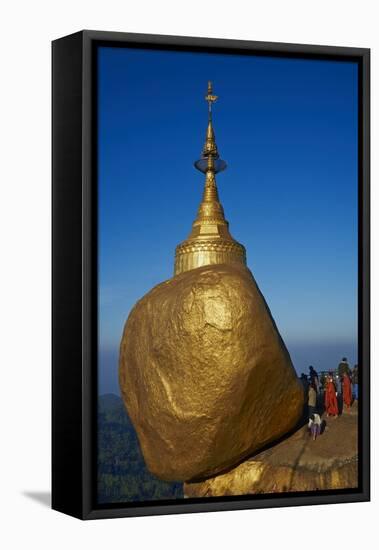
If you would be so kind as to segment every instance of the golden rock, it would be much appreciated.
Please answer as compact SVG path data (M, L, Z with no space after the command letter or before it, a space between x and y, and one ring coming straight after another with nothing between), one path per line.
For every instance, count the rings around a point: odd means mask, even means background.
M203 266L187 271L155 287L134 306L125 325L120 351L119 380L124 401L137 433L146 464L150 471L161 479L178 481L201 479L218 473L234 465L292 429L300 418L303 407L303 390L292 365L290 357L263 297L250 271L241 264Z

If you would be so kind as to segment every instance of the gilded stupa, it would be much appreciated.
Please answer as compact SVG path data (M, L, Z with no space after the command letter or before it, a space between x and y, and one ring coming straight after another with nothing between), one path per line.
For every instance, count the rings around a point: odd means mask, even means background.
M236 466L243 459L284 435L295 426L302 414L304 394L288 353L263 296L246 264L246 249L231 236L218 195L215 175L226 167L217 150L212 120L212 105L217 99L209 82L206 98L208 105L208 124L205 144L200 158L194 166L205 175L205 186L202 200L189 238L176 247L174 276L154 287L136 302L126 321L120 345L119 368L119 385L125 405L136 432L146 465L152 474L166 481L194 481L211 477Z
M174 275L177 275L186 271L207 265L220 264L241 264L246 265L246 254L245 247L234 239L229 232L229 225L224 215L224 211L219 199L215 174L226 169L226 162L220 158L216 143L212 119L212 105L218 98L213 92L212 83L208 81L208 89L205 98L208 104L208 123L205 142L202 152L201 158L194 163L195 167L201 172L205 174L205 185L201 203L189 237L176 247Z

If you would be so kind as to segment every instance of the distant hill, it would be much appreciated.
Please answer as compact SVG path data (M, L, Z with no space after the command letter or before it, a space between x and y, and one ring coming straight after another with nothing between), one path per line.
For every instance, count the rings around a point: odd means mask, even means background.
M146 468L135 431L120 397L114 394L104 394L99 397L98 402L98 503L117 503L135 501L142 501L162 499L174 499L183 498L183 485L179 483L170 483L162 481L153 476Z
M100 411L105 412L112 410L121 406L122 402L120 397L112 393L106 393L108 394L104 394L99 397L99 401L98 403Z

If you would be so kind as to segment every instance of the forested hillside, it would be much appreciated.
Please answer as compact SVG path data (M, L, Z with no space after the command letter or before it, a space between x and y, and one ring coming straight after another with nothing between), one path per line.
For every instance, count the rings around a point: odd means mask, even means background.
M99 397L98 417L98 503L115 503L120 502L183 498L183 487L181 483L168 483L160 480L150 474L145 465L134 429L122 402L121 398L113 394L107 394Z

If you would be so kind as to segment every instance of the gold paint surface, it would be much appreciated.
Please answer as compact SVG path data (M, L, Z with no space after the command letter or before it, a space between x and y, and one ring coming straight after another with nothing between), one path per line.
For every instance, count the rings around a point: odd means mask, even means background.
M250 271L241 264L209 265L187 271L155 287L136 304L130 314L125 326L120 349L119 378L123 399L136 430L146 464L150 471L161 479L180 481L198 479L213 475L232 466L293 428L302 413L304 395L287 351L264 299Z

